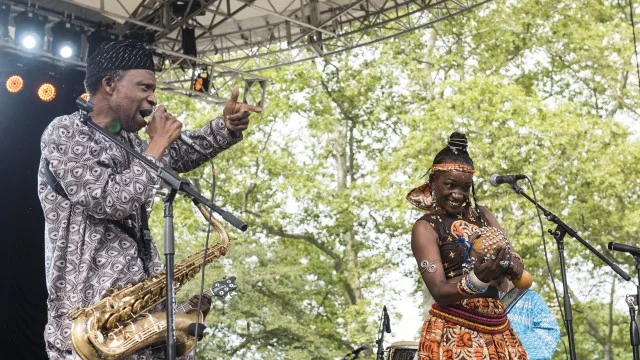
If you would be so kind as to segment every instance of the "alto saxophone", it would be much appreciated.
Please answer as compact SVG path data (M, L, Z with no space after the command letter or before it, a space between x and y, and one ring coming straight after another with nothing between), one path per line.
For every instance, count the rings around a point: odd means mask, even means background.
M106 359L121 359L149 346L160 346L166 343L166 312L160 312L149 314L149 310L166 300L166 288L165 273L161 272L149 279L134 285L129 285L119 290L110 289L107 296L97 303L87 308L76 308L69 312L68 316L72 322L71 335L72 343L76 352L83 360ZM210 216L203 204L197 204L198 208L220 236L220 243L192 255L185 259L175 266L174 279L175 290L178 291L181 286L196 275L203 266L226 254L230 242L227 234L222 225ZM187 313L175 313L176 355L182 356L190 351L195 344L195 338L187 333L188 326L202 318L201 311L194 309ZM202 258L205 250L207 254L206 260Z

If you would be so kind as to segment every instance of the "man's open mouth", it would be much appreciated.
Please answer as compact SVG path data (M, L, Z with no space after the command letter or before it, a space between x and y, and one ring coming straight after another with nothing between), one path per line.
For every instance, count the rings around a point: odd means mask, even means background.
M143 110L139 111L139 113L143 119L147 117L153 113L152 109L146 109L148 110Z

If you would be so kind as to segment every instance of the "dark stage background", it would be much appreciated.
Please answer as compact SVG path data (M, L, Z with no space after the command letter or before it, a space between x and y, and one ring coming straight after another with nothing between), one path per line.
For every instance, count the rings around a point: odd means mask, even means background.
M0 359L46 359L43 336L44 326L46 322L46 291L44 267L44 221L37 193L37 173L40 156L39 141L44 129L54 117L76 111L75 98L81 94L84 72L65 69L37 61L26 63L24 59L13 58L9 55L0 53L0 202L2 209L0 216L1 241L0 258L0 276L2 280L0 330L0 336L4 344L0 350ZM38 98L37 89L46 79L57 87L57 96L51 103L45 103ZM25 80L25 86L19 94L12 94L7 91L5 84L10 74L20 74Z

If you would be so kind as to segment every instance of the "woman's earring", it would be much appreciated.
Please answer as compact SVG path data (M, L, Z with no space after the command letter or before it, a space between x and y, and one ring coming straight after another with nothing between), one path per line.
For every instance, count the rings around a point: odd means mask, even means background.
M436 199L437 201L435 193L432 189L431 193L432 203L432 208L434 212L436 209L437 204L436 203Z

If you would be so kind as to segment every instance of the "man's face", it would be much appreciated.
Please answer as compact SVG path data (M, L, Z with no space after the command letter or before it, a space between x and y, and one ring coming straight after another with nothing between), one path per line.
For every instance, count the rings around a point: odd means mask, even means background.
M125 71L123 75L116 81L114 90L109 102L110 107L114 114L116 120L120 121L123 130L130 132L137 132L148 124L144 118L152 113L153 108L157 102L154 92L156 87L156 81L154 72L147 70L134 69Z

